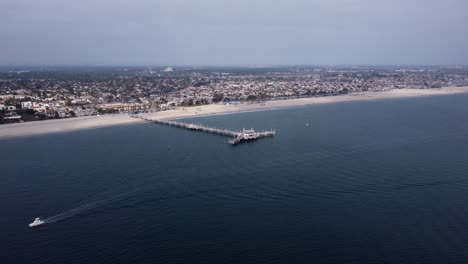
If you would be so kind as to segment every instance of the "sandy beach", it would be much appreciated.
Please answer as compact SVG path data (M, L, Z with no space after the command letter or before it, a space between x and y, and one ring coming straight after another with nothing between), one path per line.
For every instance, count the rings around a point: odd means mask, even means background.
M468 87L449 87L437 89L403 89L380 92L363 92L337 96L317 97L269 101L261 103L243 104L231 104L233 105L218 104L190 107L183 107L173 110L146 115L153 119L165 120L180 119L185 118L207 116L258 111L264 111L319 104L324 104L344 102L381 100L388 99L398 99L411 98L425 96L449 95L463 93L468 93Z
M116 115L93 116L50 120L29 122L19 123L0 125L0 139L20 137L44 134L69 132L74 131L119 125L137 123L143 121L130 117L125 114L114 114Z
M153 119L167 120L196 117L259 111L264 111L312 105L345 102L411 98L426 96L433 96L450 95L464 93L468 93L468 87L448 87L437 89L403 89L380 92L370 92L356 93L338 96L319 97L269 101L261 103L225 105L226 104L217 104L189 107L182 107L172 110L154 113L145 115ZM110 115L86 117L41 121L19 123L13 124L0 125L0 139L55 133L59 133L119 125L132 124L145 121L130 117L125 114Z

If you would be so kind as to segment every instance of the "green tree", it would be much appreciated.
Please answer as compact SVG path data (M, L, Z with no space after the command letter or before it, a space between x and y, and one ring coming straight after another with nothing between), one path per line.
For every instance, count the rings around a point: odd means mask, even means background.
M249 95L246 99L248 101L253 101L257 100L257 96L253 95Z
M213 97L212 101L216 103L217 102L221 102L224 98L224 94L222 93L215 93L213 96Z
M65 102L65 106L70 107L72 104L72 100L70 99L66 99Z

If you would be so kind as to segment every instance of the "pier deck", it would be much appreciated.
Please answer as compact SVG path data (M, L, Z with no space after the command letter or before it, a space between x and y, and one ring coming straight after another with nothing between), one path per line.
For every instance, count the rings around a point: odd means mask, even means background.
M245 141L250 141L259 139L265 137L271 137L275 135L275 130L255 132L253 129L249 130L244 129L241 131L234 131L230 130L211 127L199 124L188 123L176 121L152 119L142 115L131 115L131 117L142 119L147 121L152 122L159 124L182 128L185 129L209 133L231 137L228 141L230 144L235 145Z

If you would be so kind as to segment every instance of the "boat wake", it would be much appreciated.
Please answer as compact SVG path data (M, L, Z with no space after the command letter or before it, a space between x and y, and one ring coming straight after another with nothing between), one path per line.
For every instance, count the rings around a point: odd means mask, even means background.
M137 191L131 191L108 198L99 200L82 205L50 217L43 220L45 224L49 224L58 222L89 211L105 206L123 199L128 196L136 192Z

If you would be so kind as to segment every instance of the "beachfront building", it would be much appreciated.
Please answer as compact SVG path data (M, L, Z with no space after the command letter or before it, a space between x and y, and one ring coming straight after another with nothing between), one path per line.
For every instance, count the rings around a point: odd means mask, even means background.
M22 122L22 119L20 115L18 115L15 111L11 111L7 113L3 116L3 118L6 123L17 122Z
M96 115L97 113L97 111L95 109L91 108L86 108L76 107L78 108L74 109L74 112L77 117L85 116L89 116Z
M5 106L4 105L3 110L10 111L15 111L16 110L16 106Z
M32 109L33 107L33 103L31 101L27 101L25 102L21 102L21 108L24 109Z

